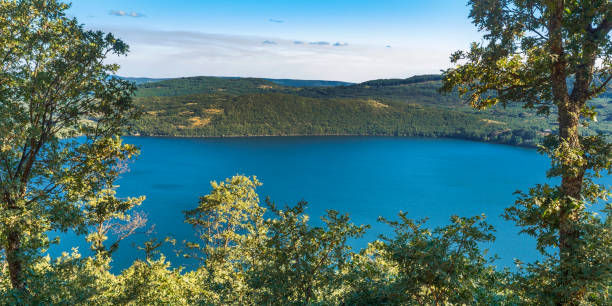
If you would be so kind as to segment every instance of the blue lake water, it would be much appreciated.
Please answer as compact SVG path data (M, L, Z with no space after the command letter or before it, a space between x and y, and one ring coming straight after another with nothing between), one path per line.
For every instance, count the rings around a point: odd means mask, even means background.
M431 227L448 224L450 215L471 216L484 213L497 230L495 243L487 245L491 253L501 256L498 266L512 266L514 257L524 261L532 261L538 257L533 240L525 235L518 235L518 228L500 216L515 199L514 192L546 181L545 174L550 162L532 149L449 139L424 139L393 137L290 137L212 138L204 139L127 137L125 142L137 145L141 148L141 154L119 181L119 196L144 196L148 198L139 209L147 213L150 225L155 225L155 235L159 237L174 236L178 247L182 241L196 239L191 227L183 223L183 211L196 208L199 196L209 193L211 180L223 180L236 174L255 175L265 184L258 190L262 201L268 196L278 204L294 204L301 200L309 201L308 212L315 225L328 208L349 214L354 223L373 225L365 237L353 243L355 248L361 248L381 234L390 234L390 228L377 222L378 217L394 218L400 210L408 213L413 218L429 217ZM145 241L145 235L137 235L122 243L114 258L114 270L126 268L135 259L145 256L131 245ZM175 255L166 247L166 255L173 264L190 266L189 262Z

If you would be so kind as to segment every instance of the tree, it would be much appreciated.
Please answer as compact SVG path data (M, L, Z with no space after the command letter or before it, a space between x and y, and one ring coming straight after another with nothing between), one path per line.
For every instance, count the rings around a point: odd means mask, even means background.
M612 28L612 3L608 0L471 0L471 18L480 31L484 32L483 43L473 43L470 50L453 54L450 59L456 66L445 71L443 90L450 91L456 88L475 108L482 109L500 103L504 105L518 101L523 102L526 108L536 108L539 113L556 113L559 126L558 135L552 135L540 149L552 158L552 168L547 175L561 177L560 185L551 189L546 185L539 186L517 202L508 212L508 217L527 227L525 231L538 237L543 251L547 246L559 248L559 273L555 283L556 291L554 301L559 304L575 304L584 299L590 286L605 279L606 275L590 275L578 271L585 265L584 242L590 239L584 227L587 204L606 198L605 188L594 184L592 178L599 176L600 172L611 169L612 147L603 136L583 137L580 132L580 126L588 124L588 119L596 119L596 110L588 105L588 101L605 91L612 78L612 44L609 33ZM602 262L595 265L604 270L611 262Z
M119 137L127 121L136 117L131 98L136 87L131 83L112 77L119 67L114 64L106 64L108 54L125 55L128 50L127 45L110 34L86 30L74 19L68 18L65 13L69 6L57 0L0 1L0 136L0 247L2 259L7 261L11 286L16 292L23 293L27 290L27 275L44 250L49 246L48 232L53 231L65 231L72 229L81 234L113 217L125 218L124 214L143 199L117 199L112 191L116 187L112 184L124 167L125 163L138 152L134 146L123 144Z
M192 225L197 232L200 239L200 243L189 243L187 247L197 250L200 254L189 255L205 260L213 259L223 261L228 260L232 249L239 245L247 238L265 235L265 227L263 223L264 208L259 206L259 198L255 189L262 184L254 177L249 177L237 175L220 183L211 181L212 190L210 194L201 197L197 208L185 212L185 222Z
M484 215L467 218L452 216L450 225L429 230L426 226L426 219L416 221L408 218L406 213L399 213L400 221L390 221L380 218L384 222L393 227L395 234L393 238L382 237L382 240L370 243L369 247L354 258L348 273L355 275L354 280L350 283L351 289L346 296L345 304L352 304L444 305L449 304L456 305L482 305L499 304L503 301L509 304L516 303L508 295L504 288L507 272L498 272L492 264L495 258L486 259L486 251L480 248L480 244L495 241L494 228L484 221Z
M320 218L324 226L312 226L305 210L307 203L302 201L293 206L280 209L272 202L267 201L268 207L275 217L265 220L268 227L267 238L258 252L253 264L247 272L247 283L253 291L254 304L286 305L291 304L338 304L343 294L347 276L346 271L354 254L348 242L352 239L361 238L369 226L353 224L347 214L341 214L333 210L328 210L327 215Z
M303 304L328 302L339 299L344 280L342 271L348 266L352 253L348 241L362 236L367 226L357 226L351 223L349 217L329 210L327 216L320 218L325 226L313 226L309 224L309 217L305 214L306 202L299 202L296 206L280 209L270 201L266 201L270 218L264 218L265 208L260 206L256 188L262 184L255 178L237 175L220 183L212 182L213 191L202 197L197 208L186 212L186 222L193 225L200 239L199 243L187 243L197 253L189 256L199 257L204 264L191 274L201 280L202 296L199 302L203 304Z
M246 286L244 278L245 270L255 262L256 250L264 241L267 230L264 221L265 208L259 206L259 197L255 189L262 184L254 177L249 177L237 175L219 183L211 181L212 190L209 194L201 197L199 205L194 209L185 212L185 222L192 225L199 238L199 242L188 242L187 247L195 251L185 256L200 259L202 263L200 270L204 282L214 290L216 297L211 300L218 304L244 304Z

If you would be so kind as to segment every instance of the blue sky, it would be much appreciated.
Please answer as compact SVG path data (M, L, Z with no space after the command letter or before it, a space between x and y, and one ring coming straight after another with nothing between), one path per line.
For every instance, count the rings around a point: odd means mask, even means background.
M470 42L480 39L468 17L467 1L455 0L398 1L394 0L316 0L304 1L256 0L207 1L107 0L103 1L75 0L69 14L76 17L89 28L113 32L132 46L129 57L115 59L122 67L120 75L151 77L170 77L204 75L340 80L356 82L379 78L406 77L416 74L435 73L449 66L448 57L452 51L468 48Z

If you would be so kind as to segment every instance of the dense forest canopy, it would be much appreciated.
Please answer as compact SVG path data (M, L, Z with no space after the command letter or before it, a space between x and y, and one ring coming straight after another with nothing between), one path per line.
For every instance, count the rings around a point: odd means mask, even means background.
M136 96L136 102L144 112L143 117L134 123L133 132L139 135L158 136L178 136L207 137L267 135L271 136L294 135L371 135L437 137L450 137L528 146L534 146L542 141L545 136L556 131L554 117L529 113L518 103L497 107L488 112L479 112L462 103L456 93L442 94L437 91L442 85L442 75L426 75L400 79L376 80L350 85L299 87L286 87L265 79L200 77L173 79L140 84ZM591 101L600 113L601 120L590 125L584 132L587 136L599 133L612 134L612 101L604 96Z

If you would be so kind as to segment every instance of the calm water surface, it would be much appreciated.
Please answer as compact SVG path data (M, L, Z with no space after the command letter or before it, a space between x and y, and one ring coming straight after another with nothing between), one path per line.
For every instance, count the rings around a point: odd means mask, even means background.
M146 195L147 199L139 209L148 213L149 225L155 225L155 235L159 237L172 236L180 243L195 238L191 227L183 223L183 211L196 208L199 196L209 193L211 180L223 180L236 174L256 175L264 184L259 190L261 200L268 196L278 204L294 204L301 200L309 202L308 213L315 224L320 224L319 219L328 208L348 213L355 224L371 224L372 228L363 239L353 242L354 248L361 248L381 234L390 234L389 227L377 222L378 217L394 218L400 210L408 213L413 218L429 217L431 226L448 224L450 215L471 216L484 213L497 230L497 241L486 246L501 257L498 266L511 266L514 258L532 262L537 257L534 240L519 234L513 223L503 220L499 215L515 200L514 191L525 190L534 184L546 182L545 173L549 165L548 160L532 149L457 140L380 137L280 137L208 139L127 137L125 141L141 147L141 154L120 181L119 196ZM126 268L135 258L142 258L144 254L131 245L146 240L143 234L122 243L115 257L114 270ZM190 263L166 250L167 257L175 264L191 266Z

